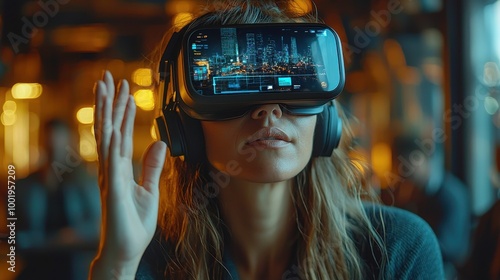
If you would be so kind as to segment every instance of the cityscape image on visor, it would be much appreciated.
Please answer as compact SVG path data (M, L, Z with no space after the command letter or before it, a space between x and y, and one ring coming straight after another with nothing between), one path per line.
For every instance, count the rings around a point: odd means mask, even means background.
M187 60L190 64L189 73L191 84L196 92L201 95L238 94L284 92L322 92L335 90L339 85L341 67L339 63L341 59L340 49L334 33L328 28L320 26L284 26L256 27L235 27L199 29L192 33L188 40Z

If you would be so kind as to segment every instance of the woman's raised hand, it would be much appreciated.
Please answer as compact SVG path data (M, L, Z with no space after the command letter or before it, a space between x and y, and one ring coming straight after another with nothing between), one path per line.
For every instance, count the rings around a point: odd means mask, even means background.
M122 80L115 93L115 87L112 75L106 70L102 80L97 82L95 88L95 134L99 158L99 182L101 194L102 214L101 240L98 255L92 264L90 278L95 279L134 279L138 264L155 231L157 222L159 193L158 185L166 154L166 145L162 142L155 142L146 151L143 158L142 180L139 184L134 179L132 162L133 142L133 130L136 110L136 106L133 98L129 92L129 86L127 80Z

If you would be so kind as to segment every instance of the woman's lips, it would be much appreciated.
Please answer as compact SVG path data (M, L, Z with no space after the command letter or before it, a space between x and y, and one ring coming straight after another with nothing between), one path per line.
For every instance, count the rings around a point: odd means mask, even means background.
M277 148L282 147L288 145L291 141L291 139L285 132L278 128L274 127L266 127L259 130L250 136L244 145L263 147L273 148Z

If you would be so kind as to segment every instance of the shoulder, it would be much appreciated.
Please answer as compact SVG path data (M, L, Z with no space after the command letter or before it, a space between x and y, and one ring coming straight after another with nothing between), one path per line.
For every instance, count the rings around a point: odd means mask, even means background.
M365 204L364 207L365 212L373 225L377 228L384 226L386 230L386 234L391 233L397 234L398 233L406 233L412 235L416 232L414 230L427 232L433 235L432 231L428 225L423 219L411 212L395 207L376 204Z
M380 236L383 242L387 261L382 271L383 279L443 279L442 257L436 237L429 225L423 219L412 213L398 208L371 204L367 204L365 208L366 213L375 229ZM377 261L373 255L362 253L364 258L370 262Z

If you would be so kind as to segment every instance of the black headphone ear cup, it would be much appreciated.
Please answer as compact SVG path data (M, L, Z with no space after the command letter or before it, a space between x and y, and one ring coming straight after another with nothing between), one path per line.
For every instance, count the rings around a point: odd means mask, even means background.
M156 135L159 139L160 140L167 144L167 147L171 147L170 146L168 142L167 130L165 120L163 115L160 116L155 118L155 123L154 121L155 127L154 125L155 129Z
M170 150L170 155L174 157L184 155L185 151L184 142L184 134L182 130L182 124L178 113L176 109L172 110L168 110L164 111L164 119L166 135L166 143Z
M177 109L180 122L180 128L183 133L182 142L183 140L183 146L184 156L186 161L192 163L199 163L205 156L205 145L204 136L200 121L196 119L189 117L182 109Z
M203 157L205 149L204 139L200 121L190 117L177 107L175 109L165 110L163 116L156 118L157 133L162 141L165 142L170 150L170 155L174 157L180 156L184 156L184 160L194 163L200 161Z
M339 116L335 105L332 100L332 102L326 104L322 113L318 114L316 123L314 139L312 156L317 157L321 156L330 157L334 149L337 148L340 142L342 131L342 122Z

